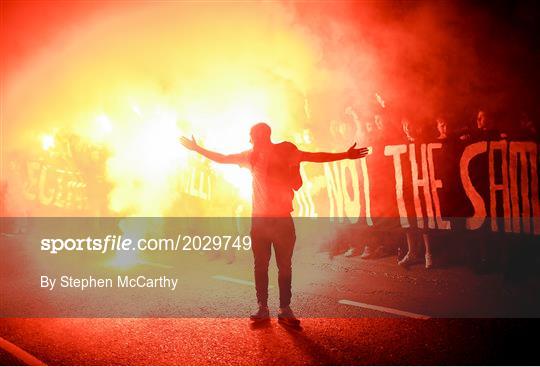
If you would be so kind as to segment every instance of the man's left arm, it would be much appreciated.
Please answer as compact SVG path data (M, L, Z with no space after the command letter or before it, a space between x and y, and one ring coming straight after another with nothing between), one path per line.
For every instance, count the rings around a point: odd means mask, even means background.
M299 151L299 160L306 162L316 162L318 163L329 162L347 159L358 159L367 156L369 153L369 149L364 147L362 148L356 148L356 143L345 152L338 153L320 152L311 152Z

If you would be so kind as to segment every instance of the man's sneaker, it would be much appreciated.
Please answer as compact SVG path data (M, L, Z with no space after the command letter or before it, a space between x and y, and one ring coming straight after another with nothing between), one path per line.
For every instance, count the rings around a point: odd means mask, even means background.
M288 325L292 326L296 326L296 327L300 325L300 320L295 317L290 307L284 307L286 308L281 308L279 309L278 318L278 322Z
M270 315L269 310L267 306L259 306L258 311L250 316L250 320L257 322L269 321L270 319Z
M432 258L432 257L430 253L426 253L425 256L425 268L427 269L431 269L433 265Z

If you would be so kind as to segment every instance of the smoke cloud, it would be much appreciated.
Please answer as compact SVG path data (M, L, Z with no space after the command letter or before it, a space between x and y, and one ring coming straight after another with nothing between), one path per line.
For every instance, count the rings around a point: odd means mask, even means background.
M249 148L248 128L258 120L272 123L275 140L290 139L298 132L309 128L316 142L313 149L334 145L328 134L332 119L348 119L344 111L350 105L365 120L381 109L374 94L381 96L393 123L405 115L426 126L442 114L456 127L466 125L479 107L500 113L501 121L510 121L513 111L528 110L533 116L539 79L534 65L540 65L534 8L526 2L507 9L502 6L485 9L458 3L440 2L263 3L214 3L124 2L105 5L74 5L40 2L33 11L28 5L10 5L3 9L4 25L3 42L7 56L3 69L2 151L33 154L43 149L43 138L70 130L90 141L107 146L106 180L112 185L107 205L112 212L139 215L163 215L177 196L180 176L185 173L189 156L177 143L178 136L195 134L207 147L229 153ZM218 169L242 194L249 190L249 176L238 167ZM39 10L52 13L49 23L40 23ZM13 31L34 21L39 22L25 31ZM6 168L8 155L2 154L2 165ZM2 174L2 182L11 180Z

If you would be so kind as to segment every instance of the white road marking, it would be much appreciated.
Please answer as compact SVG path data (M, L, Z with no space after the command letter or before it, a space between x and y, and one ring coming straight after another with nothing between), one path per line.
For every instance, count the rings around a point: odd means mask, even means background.
M369 309L385 313L388 313L411 318L420 319L426 320L431 318L430 316L419 314L387 307L368 304L349 300L339 300L338 303L342 304L347 305ZM218 280L230 282L243 285L254 286L254 282L244 280L230 277L222 275L215 275L210 278ZM273 286L269 284L269 288L273 288Z
M27 365L34 366L46 366L46 364L32 355L16 345L0 337L0 348L13 356L22 362Z
M251 286L255 286L254 282L244 280L230 277L221 275L215 275L211 278L223 281L226 281L239 284ZM273 286L269 284L269 288L273 288Z
M348 300L339 300L338 303L342 304L369 309L378 311L397 315L411 318L420 319L426 320L431 318L430 316L409 312L387 307L374 305Z

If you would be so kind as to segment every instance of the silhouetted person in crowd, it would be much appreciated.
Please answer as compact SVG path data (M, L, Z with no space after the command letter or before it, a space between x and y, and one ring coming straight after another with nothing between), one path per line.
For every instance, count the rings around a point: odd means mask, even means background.
M411 207L406 209L410 216L409 221L411 223L411 227L405 230L407 246L407 253L402 259L398 261L398 264L406 267L415 263L419 260L421 241L424 246L425 269L430 269L433 265L430 237L426 228L415 228L413 223L417 220L414 214L414 208ZM417 128L413 126L407 118L402 118L402 127L406 142L410 144L413 143L420 145L422 136ZM412 181L410 177L403 178L404 185L408 185ZM407 176L411 169L405 169L402 171L404 176ZM413 202L410 200L406 200L407 203Z
M251 231L257 301L259 306L257 312L250 317L254 321L269 321L268 296L268 268L273 244L277 264L280 301L279 321L294 326L300 325L290 308L292 271L291 262L296 236L292 218L294 191L300 188L302 183L299 171L300 162L328 162L346 159L356 159L366 156L369 151L365 148L356 149L356 143L343 153L309 152L302 151L289 141L275 144L271 141L271 127L265 123L258 123L250 129L250 139L253 149L236 154L226 155L208 150L198 145L195 139L180 138L182 145L218 163L237 164L251 170L253 176L252 207L252 226Z
M414 129L413 128L411 123L408 118L403 118L401 122L403 132L405 136L407 143L412 143L416 142L416 134Z
M443 117L440 117L436 118L436 124L437 132L438 134L436 138L437 140L442 142L446 141L449 137L448 130L448 125L446 121Z
M523 112L520 115L518 131L514 131L512 135L512 139L526 141L539 141L539 136L538 131L534 123L530 118L527 113Z
M443 258L445 257L451 261L456 261L464 257L467 249L459 239L464 227L465 223L462 219L468 214L464 211L462 203L466 198L461 185L460 178L459 161L454 158L461 156L464 143L458 139L458 136L444 117L440 116L435 119L435 141L442 144L438 150L435 159L442 164L435 164L436 168L436 174L444 184L438 191L440 206L442 217L451 222L452 231L435 231L431 237L432 243L444 244L443 249L447 256L440 256L437 262L441 264Z
M497 238L489 229L489 221L495 221L499 218L489 218L481 228L471 233L473 246L478 253L477 270L482 273L490 270L495 264L497 242ZM496 141L507 138L506 133L501 133L493 127L493 122L490 115L483 110L479 110L476 120L476 127L468 130L465 134L461 135L460 139L466 143L485 141ZM483 155L474 160L469 167L470 178L479 194L485 198L490 198L490 190L489 177L485 169L488 165L487 156Z
M474 141L491 140L497 140L506 138L506 134L501 133L493 127L493 123L490 116L483 110L479 110L477 114L476 123L476 127L468 130L462 135L460 137L461 140L469 141L470 140Z
M389 238L388 232L380 219L384 218L387 214L389 200L382 199L388 194L388 190L393 185L385 180L390 176L376 175L372 179L371 190L371 194L373 198L372 212L377 218L375 227L366 233L362 234L361 238L365 242L365 246L359 258L366 260L379 258L385 255L386 252L385 245L388 246ZM384 153L384 147L388 142L388 138L389 132L385 125L385 121L381 114L376 114L366 120L365 127L366 134L364 138L365 144L371 145L376 153L370 157L370 165L376 169L380 169L385 164Z

